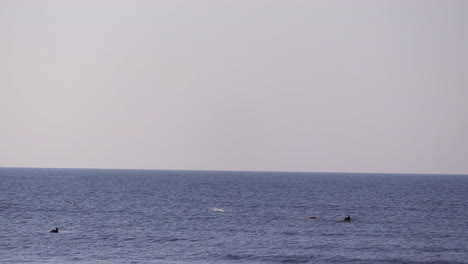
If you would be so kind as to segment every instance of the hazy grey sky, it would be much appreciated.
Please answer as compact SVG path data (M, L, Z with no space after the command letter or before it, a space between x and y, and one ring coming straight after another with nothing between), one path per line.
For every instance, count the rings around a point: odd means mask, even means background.
M244 0L129 1L0 0L0 166L174 169L320 171L349 172L468 173L468 1L428 0L354 1Z

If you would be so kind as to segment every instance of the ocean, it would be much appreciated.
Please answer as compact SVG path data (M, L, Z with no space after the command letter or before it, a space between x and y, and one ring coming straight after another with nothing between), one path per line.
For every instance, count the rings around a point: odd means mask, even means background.
M392 263L419 264L468 263L468 175L413 175L265 172L137 170L54 169L21 168L0 168L0 263L176 263L217 264L252 263ZM348 215L352 216L350 221L342 220ZM59 233L49 233L57 227ZM80 202L73 206L68 202Z

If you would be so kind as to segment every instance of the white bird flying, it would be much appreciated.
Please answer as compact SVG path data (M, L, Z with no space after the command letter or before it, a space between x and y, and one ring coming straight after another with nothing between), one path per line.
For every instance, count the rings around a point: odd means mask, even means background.
M63 200L67 202L72 206L78 205L77 204L82 202L86 200L87 199L84 199L78 202L73 202L65 200Z

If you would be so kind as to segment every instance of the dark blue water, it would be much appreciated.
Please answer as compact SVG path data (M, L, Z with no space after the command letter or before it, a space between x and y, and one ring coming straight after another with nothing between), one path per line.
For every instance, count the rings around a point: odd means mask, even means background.
M0 263L468 263L468 176L440 175L393 175L240 172L104 170L26 169L0 168ZM348 213L353 218L351 222L341 221ZM73 207L65 201L83 201ZM48 232L55 227L59 228L58 234ZM314 215L318 219L307 219Z

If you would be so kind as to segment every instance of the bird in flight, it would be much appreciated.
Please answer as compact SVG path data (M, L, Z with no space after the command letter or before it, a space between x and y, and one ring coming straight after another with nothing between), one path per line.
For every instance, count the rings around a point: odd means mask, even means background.
M84 199L78 202L73 202L65 200L63 200L67 202L72 206L78 205L77 204L82 202L86 200L87 199Z

